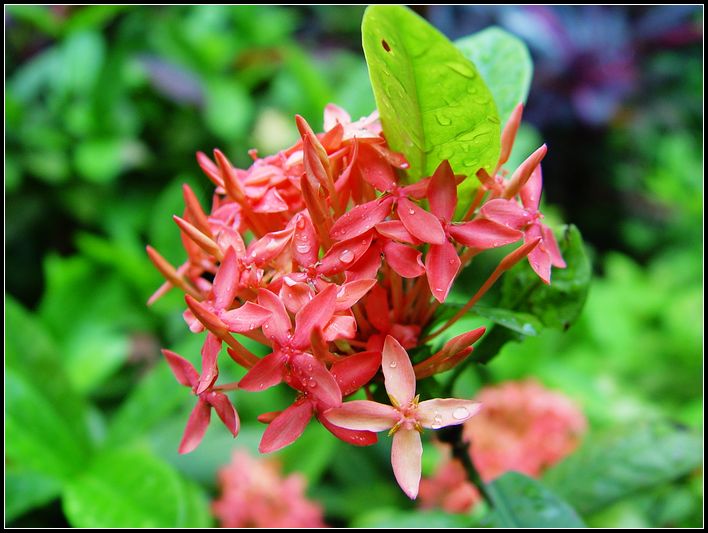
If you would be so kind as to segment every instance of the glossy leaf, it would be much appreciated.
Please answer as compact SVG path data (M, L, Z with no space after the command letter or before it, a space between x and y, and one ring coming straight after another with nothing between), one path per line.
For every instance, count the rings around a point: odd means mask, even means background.
M484 307L478 305L474 307L474 312L480 316L488 319L496 324L520 334L527 336L537 336L543 328L543 324L535 316L528 313L518 312L507 309L494 307Z
M491 482L488 486L488 491L491 497L494 508L491 519L492 523L497 527L514 528L577 528L586 527L573 508L563 501L537 481L521 474L516 472L508 472Z
M97 457L88 470L73 480L66 487L63 496L63 509L72 527L92 528L121 527L209 527L208 503L200 491L180 477L171 467L149 453L141 451L122 450L105 453Z
M524 42L512 34L498 27L491 27L477 33L455 41L455 45L463 52L466 57L474 63L494 97L502 123L506 122L515 106L519 103L525 103L533 74L533 65L529 51Z
M410 165L410 181L418 181L421 177L431 175L442 160L449 160L455 173L472 175L481 167L489 169L496 163L500 148L500 121L492 95L474 66L447 38L408 8L390 5L377 5L367 8L362 25L363 45L376 102L381 116L385 136L393 150L404 153Z
M585 251L581 234L574 225L566 226L563 236L559 241L560 251L567 264L565 269L553 268L551 285L544 285L525 261L505 275L502 285L502 299L500 307L508 308L529 313L536 316L545 326L566 329L576 321L585 303L592 274L591 263Z
M702 439L698 433L666 422L657 422L650 424L629 426L611 433L588 439L583 448L546 473L544 483L562 495L582 513L592 513L638 491L669 482L702 466Z

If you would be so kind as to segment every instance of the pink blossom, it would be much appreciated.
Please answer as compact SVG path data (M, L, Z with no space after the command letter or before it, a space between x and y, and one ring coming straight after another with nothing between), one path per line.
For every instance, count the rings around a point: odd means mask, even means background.
M315 528L327 527L323 520L323 512L319 504L307 498L305 491L305 479L299 474L282 475L278 464L272 461L254 458L242 451L235 451L231 463L219 471L218 475L221 495L212 504L212 511L219 521L220 527L237 528Z
M479 403L467 400L451 399L435 399L419 402L419 397L415 395L416 380L412 364L404 348L392 336L387 336L383 349L382 366L386 390L393 405L387 405L367 400L357 400L345 403L340 407L331 409L324 414L330 422L338 426L354 430L366 430L378 432L388 429L393 438L391 458L394 474L398 483L406 494L412 499L417 497L421 474L422 443L420 435L424 428L437 429L452 425L462 424L473 416L479 409Z

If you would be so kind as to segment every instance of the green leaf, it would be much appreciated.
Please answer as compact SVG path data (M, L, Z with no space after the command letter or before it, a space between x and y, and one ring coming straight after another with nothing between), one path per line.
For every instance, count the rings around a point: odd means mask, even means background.
M533 65L530 54L524 42L512 34L498 27L492 27L455 41L455 45L463 52L466 57L474 63L494 97L503 124L507 121L511 112L518 103L526 101L533 73Z
M390 5L375 5L367 8L362 23L363 46L376 101L387 140L393 150L404 153L410 165L410 179L414 181L431 174L442 160L448 160L455 172L467 175L474 175L480 167L491 169L498 159L500 147L500 121L492 95L474 66L447 38L408 8ZM468 180L461 186L465 192L473 186L475 180Z
M208 504L203 494L193 485L185 481L168 465L145 451L133 450L109 451L98 456L86 471L68 484L63 494L63 508L71 526L86 528L130 527L209 527Z
M85 180L95 183L104 184L113 181L120 173L123 168L123 160L124 142L117 138L92 138L78 144L74 156L74 162L79 173Z
M700 467L702 462L702 439L698 433L665 422L642 425L635 425L587 440L582 449L546 473L543 482L562 495L583 514L595 512L616 501L641 490L674 480Z
M592 274L591 263L585 251L581 234L574 225L566 226L563 236L559 242L560 251L567 264L565 269L553 268L550 286L543 284L525 260L505 275L502 285L502 299L500 307L531 313L537 317L545 326L566 329L577 320L585 303Z
M474 308L474 313L495 323L525 336L537 336L543 328L543 324L532 314L514 311L509 309L488 307L477 305Z
M214 80L207 87L207 93L205 113L205 120L207 125L214 134L225 140L230 141L246 134L252 118L253 106L249 94L240 84L234 82L219 80Z
M6 412L6 456L9 463L62 480L69 480L82 468L88 458L89 448L86 436L73 430L75 422L67 418L62 410L63 405L55 403L45 396L40 388L15 371L9 370L6 375L5 388Z
M6 471L5 482L5 522L9 522L20 516L29 510L43 505L58 497L61 489L61 484L55 479L35 472L13 469Z
M498 527L515 528L577 528L586 527L573 508L563 501L537 481L516 472L508 472L490 483L487 487L494 507L491 519L493 524Z
M471 519L463 515L446 513L438 510L416 511L405 511L394 508L378 508L365 513L352 521L349 527L358 528L447 528L470 528Z

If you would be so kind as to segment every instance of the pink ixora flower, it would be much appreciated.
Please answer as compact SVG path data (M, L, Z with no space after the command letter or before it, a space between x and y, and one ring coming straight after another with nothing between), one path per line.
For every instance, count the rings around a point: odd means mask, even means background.
M420 435L423 428L438 429L446 426L462 424L478 412L480 404L474 401L457 399L433 399L419 402L419 397L415 395L416 385L416 378L409 356L399 342L390 336L386 337L382 355L382 367L386 390L393 405L388 405L366 400L357 400L345 403L340 407L331 409L324 414L331 423L351 430L366 430L378 432L388 430L393 436L392 454L391 459L395 477L404 492L412 499L417 497L421 474L422 444Z
M236 451L230 464L220 470L218 475L221 492L220 497L212 503L212 510L222 527L237 528L259 527L266 528L305 528L326 527L321 506L307 498L305 494L305 480L300 474L291 474L286 477L281 474L279 465L273 461L254 458L244 451Z

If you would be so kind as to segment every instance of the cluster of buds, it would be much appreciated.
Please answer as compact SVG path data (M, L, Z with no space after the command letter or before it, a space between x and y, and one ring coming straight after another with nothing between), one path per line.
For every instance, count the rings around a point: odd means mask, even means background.
M179 449L183 454L196 448L206 431L212 408L235 436L239 429L239 418L226 393L235 389L257 392L284 382L296 392L294 403L284 410L261 414L259 420L267 424L259 451L273 452L297 440L313 417L341 440L360 446L376 443L376 432L388 429L393 436L392 462L396 479L411 499L416 496L420 479L421 431L466 422L480 407L470 400L430 399L421 402L415 394L416 381L450 369L468 357L483 328L452 338L430 356L414 364L408 352L431 341L462 317L506 270L527 256L540 278L549 283L551 265L564 266L553 234L542 222L538 208L541 189L540 162L547 149L543 145L509 177L504 169L522 115L519 105L503 132L501 157L492 176L481 170L476 177L457 176L444 160L431 177L406 176L406 158L388 149L376 114L353 122L341 108L331 105L325 109L324 133L316 134L302 117L295 118L302 140L274 156L260 158L252 151L253 164L248 170L235 169L221 151L214 150L215 162L199 152L198 162L215 187L210 214L205 212L188 186L184 186L185 213L176 217L188 259L176 269L150 246L147 254L166 279L150 301L174 287L184 291L187 308L183 316L193 333L208 330L201 354L201 373L175 352L162 351L177 379L198 397ZM458 273L482 251L524 240L522 245L506 256L460 311L431 332L435 311L444 303ZM217 384L222 344L233 361L248 371L238 383ZM465 179L480 179L478 190L465 214L457 217L458 185ZM262 358L247 350L234 333L270 346L271 353ZM391 405L373 402L383 383ZM342 402L362 389L368 399Z

